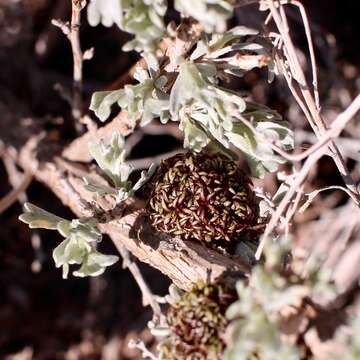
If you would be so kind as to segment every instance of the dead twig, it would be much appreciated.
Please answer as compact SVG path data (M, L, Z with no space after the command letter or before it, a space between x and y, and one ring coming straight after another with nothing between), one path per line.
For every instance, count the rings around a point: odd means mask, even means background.
M314 95L316 104L318 111L320 111L320 102L318 86L317 71L315 54L313 44L310 27L309 21L306 12L305 8L301 2L296 0L282 0L282 4L288 4L296 6L299 10L304 26L306 37L307 39L311 65L312 70L313 86Z
M283 49L291 71L292 78L296 80L296 86L299 88L292 93L296 94L295 98L299 103L318 137L320 135L326 131L326 126L319 112L315 101L307 84L304 73L302 69L289 33L284 13L279 12L279 8L281 7L281 2L272 0L265 0L264 4L268 7L281 36L283 41ZM329 147L330 155L333 159L347 187L352 194L351 198L353 199L357 206L360 206L360 196L355 184L349 173L344 160L338 148L334 142L330 140ZM285 66L283 74L287 73ZM309 117L313 118L310 121Z
M272 216L266 228L256 252L255 257L259 260L261 256L265 243L265 242L276 226L280 218L290 203L294 195L305 180L308 174L312 167L327 151L327 147L322 147L314 153L308 157L303 166L301 170L298 174L288 191Z
M304 204L303 204L299 210L300 213L302 213L307 209L318 194L324 191L333 190L341 190L346 193L351 197L351 194L349 190L342 186L338 186L332 185L333 186L329 186L319 189L315 190L310 193L306 194L306 195L308 198Z
M143 299L143 306L150 305L153 312L153 321L155 324L159 323L162 313L158 302L157 302L155 297L141 273L140 270L135 262L131 260L129 251L123 246L116 246L123 259L123 268L128 268L131 273L136 281L142 293Z
M76 122L76 128L79 129L80 125L79 121L82 115L82 84L83 62L84 60L91 59L93 51L91 48L83 53L81 49L79 33L81 21L81 11L86 6L87 0L72 0L72 12L70 24L56 19L52 19L52 24L60 28L70 41L73 57L73 87L72 110L72 114Z
M0 214L2 213L17 201L18 199L28 187L31 183L33 178L33 174L32 171L26 170L22 179L18 187L14 188L13 190L0 200Z
M294 200L292 206L289 207L286 215L284 221L283 225L285 229L285 236L287 236L289 235L290 227L289 225L297 210L303 194L304 189L304 185L302 185L298 191Z
M309 156L299 172L296 176L288 191L278 206L276 210L272 216L267 226L263 235L260 243L256 252L256 259L260 259L265 242L276 226L281 216L290 203L293 197L303 183L312 167L323 155L328 154L328 147L324 145ZM343 124L350 120L360 109L360 95L359 94L355 100L352 103L345 111L338 116L334 123L339 124ZM349 195L353 196L350 190Z

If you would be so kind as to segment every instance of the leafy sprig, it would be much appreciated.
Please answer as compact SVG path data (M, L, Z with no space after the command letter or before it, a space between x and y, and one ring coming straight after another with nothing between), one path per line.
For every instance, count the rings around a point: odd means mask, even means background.
M166 78L160 77L158 71L151 69L148 71L139 68L135 74L135 79L139 81L139 84L133 85L127 85L122 89L114 91L103 91L94 93L91 100L90 109L94 111L96 115L101 121L105 121L110 115L112 105L116 103L127 112L129 123L135 128L137 118L141 115L141 125L145 126L155 118L160 117L162 122L166 122L169 118L169 96L160 89Z
M216 69L211 69L210 65L202 66L189 62L184 62L180 68L179 75L172 89L170 96L170 112L173 119L181 118L180 125L184 132L185 140L185 145L197 151L206 146L214 139L227 149L231 143L241 150L245 155L255 176L263 177L267 171L275 171L280 163L286 162L283 158L274 153L269 144L256 136L257 132L263 134L265 139L276 142L283 150L289 150L293 148L293 134L287 122L282 120L278 113L264 106L249 102L239 95L216 85ZM252 128L242 123L237 114L241 115L252 122Z
M96 243L101 242L102 236L96 225L95 219L76 219L69 221L48 212L30 203L25 203L24 208L24 213L18 218L32 228L42 228L56 230L65 238L53 251L53 258L57 267L62 267L63 275L63 279L68 277L70 265L77 264L81 266L77 270L73 272L74 276L82 277L89 276L97 276L103 273L107 267L118 261L118 257L113 255L105 255L96 250Z
M111 114L111 106L116 102L127 114L134 129L139 116L142 127L158 116L163 124L170 120L179 121L179 127L184 133L184 146L198 152L205 147L229 155L230 143L240 149L246 156L254 176L263 177L265 173L275 171L285 160L269 146L268 141L273 142L283 150L291 150L293 146L293 134L287 122L275 111L250 101L240 94L219 85L219 81L229 73L240 76L255 67L268 66L270 73L275 72L266 40L260 36L256 30L240 26L221 34L215 34L210 38L203 36L192 53L187 58L179 57L175 60L177 64L176 72L167 73L164 67L149 66L149 70L139 69L136 75L139 85L127 85L122 89L111 92L98 92L94 94L90 107L103 122ZM238 56L236 64L221 56L234 53ZM251 123L251 127L241 122L241 116ZM259 138L258 133L264 135Z
M97 226L97 218L86 218L74 219L70 221L57 216L38 207L30 203L24 204L24 213L18 218L32 228L41 228L53 230L57 230L65 239L53 250L53 258L57 267L62 267L63 274L63 278L67 278L69 273L70 265L76 264L81 266L72 274L78 277L93 276L97 276L103 273L107 267L112 265L118 260L118 256L101 254L96 248L96 244L102 241L102 235ZM151 165L148 171L143 171L138 181L134 184L128 179L133 169L130 164L125 162L124 139L119 134L114 133L108 146L102 140L95 142L89 144L89 151L100 167L111 180L113 185L95 184L85 179L85 188L90 191L98 193L101 196L109 194L115 196L117 204L131 196L145 183L155 170L155 166Z
M125 143L123 138L119 133L114 133L109 144L107 145L101 140L97 142L93 142L89 144L89 151L99 166L112 181L112 185L97 184L85 178L83 179L86 183L85 188L102 196L108 194L116 196L117 203L121 202L131 196L151 177L155 170L155 165L153 164L149 167L148 171L143 171L138 181L133 185L131 181L129 181L129 177L133 170L133 168L129 163L125 162L125 152L124 147Z

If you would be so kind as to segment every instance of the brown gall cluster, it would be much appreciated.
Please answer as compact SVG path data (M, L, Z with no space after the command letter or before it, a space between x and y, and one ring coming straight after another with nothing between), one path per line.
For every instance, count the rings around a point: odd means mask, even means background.
M147 206L147 210L153 225L158 231L177 236L185 240L192 239L206 243L210 243L225 246L231 242L241 241L251 230L256 225L258 217L258 207L251 186L251 181L235 162L221 155L213 155L202 152L200 153L192 153L178 154L161 162L151 184L151 195Z
M190 291L182 293L180 298L171 303L166 316L167 322L171 332L168 341L163 343L161 347L161 352L164 359L173 360L177 359L182 360L216 360L221 359L221 355L225 348L225 343L222 338L225 332L228 322L225 316L226 310L230 304L236 300L236 291L222 284L205 284L199 281Z

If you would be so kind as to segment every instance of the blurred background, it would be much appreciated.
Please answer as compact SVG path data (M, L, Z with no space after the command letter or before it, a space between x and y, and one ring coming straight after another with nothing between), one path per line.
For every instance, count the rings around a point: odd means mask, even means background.
M152 349L155 342L145 325L151 318L151 310L142 306L140 292L130 273L119 263L109 268L102 276L92 279L62 278L60 270L55 268L51 253L60 239L59 234L48 231L30 231L27 226L18 221L22 202L27 200L56 214L71 219L72 215L50 191L34 181L19 201L0 215L0 359L15 360L141 359L139 352L126 346L130 338L140 338ZM0 0L0 144L7 141L1 137L5 124L32 119L39 122L59 146L68 142L74 137L70 124L71 109L63 94L72 87L72 57L69 42L59 29L51 25L51 18L70 20L71 2L67 0ZM323 115L330 122L340 111L346 108L360 89L360 29L359 22L360 4L352 0L308 0L303 2L310 18L319 70L319 86ZM127 77L127 71L138 61L137 53L122 53L121 46L131 38L116 27L108 28L101 26L94 28L87 25L85 10L82 14L81 41L83 50L95 46L94 58L84 64L84 110L88 108L91 95L94 91L113 88ZM246 75L244 79L234 81L229 86L248 92L252 98L277 110L290 121L295 129L297 144L304 147L312 143L315 139L299 109L290 95L285 83L280 78L268 86L265 71L257 70ZM335 230L329 227L340 214L346 217L348 213L347 197L341 192L334 191L318 197L309 211L295 218L294 230L296 242L311 247L316 239L325 238L336 231L341 235L346 222L336 224ZM131 159L141 168L144 158L174 151L182 146L178 133L172 125L160 127L155 123L128 138ZM340 144L348 159L348 165L356 181L360 180L359 159L359 142L360 128L354 121L347 129ZM324 157L312 172L307 186L309 190L328 185L341 185L342 181L332 161ZM18 181L19 173L13 162L2 152L0 146L0 197L6 195ZM306 41L300 17L295 9L289 9L288 13L292 35L305 69L308 61ZM237 9L229 26L238 24L259 27L264 19L255 6ZM165 296L170 282L164 275L143 264L139 266L154 293ZM256 183L273 193L278 185L277 177L269 175L263 182ZM116 249L106 237L101 245L106 252L116 254ZM178 15L170 9L167 20L176 20ZM348 238L354 236L355 223ZM351 300L360 304L360 296Z

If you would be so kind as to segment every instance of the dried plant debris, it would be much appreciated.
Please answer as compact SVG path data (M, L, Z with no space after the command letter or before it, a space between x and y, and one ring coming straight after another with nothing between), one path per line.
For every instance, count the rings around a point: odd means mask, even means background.
M183 239L194 239L202 242L223 245L241 241L247 234L251 233L258 220L258 207L251 186L251 181L235 162L220 155L213 155L202 152L197 154L193 153L179 154L163 161L157 171L152 182L152 192L147 207L152 222L157 230L177 236Z

